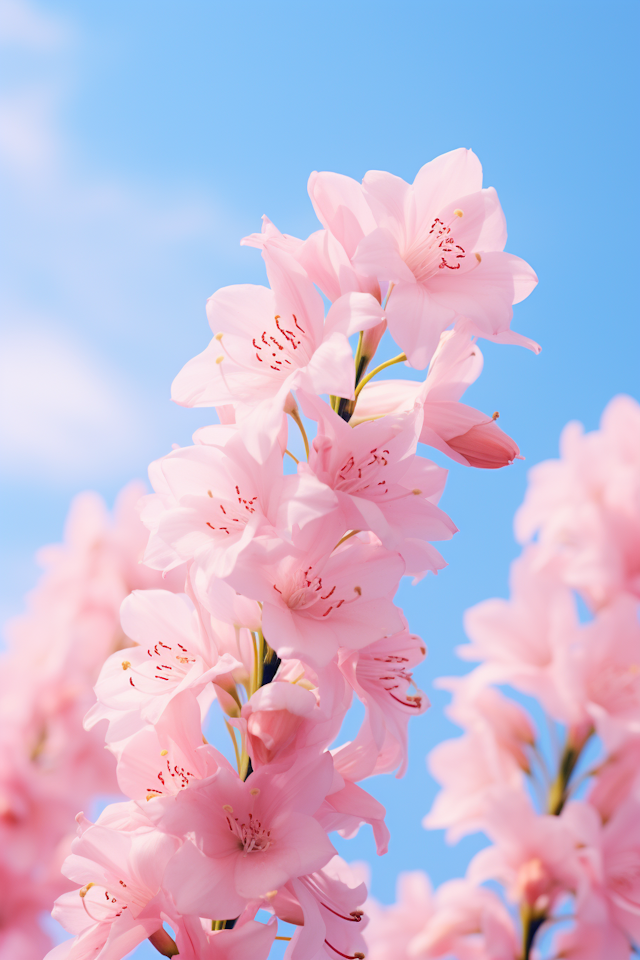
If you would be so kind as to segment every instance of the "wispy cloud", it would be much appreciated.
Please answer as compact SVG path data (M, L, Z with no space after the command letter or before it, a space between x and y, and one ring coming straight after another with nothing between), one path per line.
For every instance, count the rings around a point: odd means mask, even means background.
M80 484L108 480L123 459L132 459L143 429L142 402L121 377L53 324L44 320L14 316L13 328L0 334L0 404L4 413L0 422L0 444L3 450L2 473L12 479L32 477L56 482L72 480Z
M167 397L171 376L182 362L165 356L171 349L172 324L184 330L176 309L192 279L191 251L207 244L213 248L221 227L231 219L209 194L172 182L151 186L105 171L69 120L68 109L76 88L74 56L89 43L75 24L61 20L27 0L0 0L0 45L11 52L0 97L0 168L6 183L1 244L5 278L0 299L5 332L1 339L0 443L12 453L3 459L3 475L8 480L45 474L71 490L89 483L98 485L126 469L139 475L147 466L135 442L141 431L155 450L172 441L158 411L154 416L150 396ZM157 368L163 364L171 372L158 375ZM206 341L206 326L202 314L202 341ZM157 336L164 329L168 346Z
M0 45L5 46L13 46L43 51L59 48L67 43L73 34L70 24L59 17L52 16L40 8L24 0L0 0Z

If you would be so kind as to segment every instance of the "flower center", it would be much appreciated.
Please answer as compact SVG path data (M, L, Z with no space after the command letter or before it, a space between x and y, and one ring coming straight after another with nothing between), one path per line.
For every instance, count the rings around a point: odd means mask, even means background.
M92 920L100 922L111 921L117 918L127 909L131 909L135 917L146 904L147 899L138 892L131 890L123 880L119 879L114 882L113 888L108 889L101 884L89 883L84 886L78 891L85 911Z
M235 485L235 499L220 501L214 507L213 523L206 520L206 525L215 533L219 533L223 536L229 536L236 532L247 523L249 518L256 510L255 504L258 499L257 495L250 498L243 497L238 485ZM215 501L212 491L208 489L207 493L210 498Z
M383 474L384 468L388 465L390 453L388 449L373 448L363 457L358 462L352 453L339 469L337 476L336 489L351 495L361 494L365 492L368 497L375 496L382 496L388 493L388 484Z
M228 804L223 807L225 811L227 823L231 832L237 837L244 856L254 852L264 852L272 846L273 842L270 836L271 831L266 829L258 819L254 818L250 811L247 822L240 822L238 818L233 816L233 809Z
M167 689L159 689L167 682L180 683L198 659L181 643L168 644L159 640L153 647L148 648L146 652L150 660L133 667L129 660L122 660L122 669L129 672L129 684L142 693L149 694L165 694ZM160 684L155 682L159 680L164 682Z
M258 371L269 376L281 378L297 367L305 366L309 363L310 355L307 345L307 333L300 324L296 316L292 313L290 322L284 321L281 315L275 315L272 323L251 338L252 351L243 360L231 353L223 333L216 334L216 338L219 342L223 353L217 358L216 363L221 366L221 373L224 378L224 366L227 359L235 366L254 373Z
M422 704L422 696L418 693L410 695L406 692L413 683L412 674L406 667L408 660L406 656L391 654L384 656L369 658L362 657L358 664L357 672L362 678L371 681L380 686L396 702L411 709L420 709Z
M460 269L462 261L466 257L465 249L457 243L451 231L451 226L457 218L463 216L462 211L456 210L452 219L447 223L436 217L432 223L428 233L411 243L403 255L404 261L412 271L419 282L423 282L434 276L439 271Z

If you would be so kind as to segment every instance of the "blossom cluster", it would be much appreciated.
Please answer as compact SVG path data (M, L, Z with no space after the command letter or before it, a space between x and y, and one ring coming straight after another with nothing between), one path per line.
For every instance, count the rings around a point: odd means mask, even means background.
M149 467L153 493L142 499L139 515L150 533L143 561L152 571L181 580L181 593L158 588L135 590L122 603L120 624L131 646L110 654L101 670L85 726L102 729L117 764L117 784L129 800L108 806L94 824L79 815L79 831L62 871L78 886L58 899L53 914L75 937L51 951L49 960L118 960L146 938L165 956L218 960L261 960L276 938L289 941L286 956L292 960L365 957L364 885L338 856L329 835L351 836L364 824L371 824L379 854L388 848L383 807L358 784L370 775L405 772L408 720L424 712L429 702L412 682L412 671L427 652L392 599L404 574L418 579L445 566L433 543L452 537L456 526L438 506L447 472L418 453L418 443L429 444L462 464L485 468L503 467L519 455L517 445L486 415L459 400L483 367L477 337L539 348L510 329L512 306L532 290L537 280L529 265L504 251L506 227L496 192L482 187L482 169L473 152L461 148L426 164L411 185L388 173L369 172L361 183L333 173L312 174L308 191L323 228L303 241L281 233L269 222L244 242L262 252L269 284L223 287L206 302L214 338L205 351L187 363L172 385L173 400L187 406L215 407L219 422L197 430L191 446L177 447ZM232 738L235 766L202 733L214 700ZM354 696L364 705L364 719L353 741L334 744ZM402 362L427 374L423 380L372 381L384 369ZM402 353L371 365L386 329ZM278 935L278 919L294 925L292 937Z
M544 956L577 960L625 960L640 947L640 427L640 405L627 396L618 396L606 407L599 430L586 434L578 423L570 423L562 434L560 458L533 467L525 500L516 517L516 534L525 547L511 569L511 598L484 601L466 613L466 631L471 642L460 650L461 657L482 662L468 676L440 681L454 695L448 712L465 734L436 746L429 758L430 770L442 787L424 824L430 828L445 828L451 840L481 830L492 842L472 859L465 878L444 883L434 894L424 873L405 874L399 882L399 902L388 909L371 903L372 920L367 932L370 960L431 959L454 956L460 960L523 960ZM490 879L503 885L506 902L482 883ZM499 689L504 684L525 696L516 701ZM552 743L536 720L547 717ZM512 917L513 906L519 908L520 930Z
M161 575L139 564L148 537L134 506L145 489L142 484L131 484L121 492L112 518L97 494L83 493L75 499L67 521L65 543L41 549L38 559L45 570L36 589L30 594L28 612L7 624L7 647L0 659L0 887L2 891L0 955L4 960L41 960L49 942L39 924L39 914L50 910L53 899L70 886L59 870L74 835L74 815L98 793L118 793L113 756L106 752L99 731L84 732L81 720L94 699L92 689L106 657L128 643L120 627L119 606L131 590L160 585Z

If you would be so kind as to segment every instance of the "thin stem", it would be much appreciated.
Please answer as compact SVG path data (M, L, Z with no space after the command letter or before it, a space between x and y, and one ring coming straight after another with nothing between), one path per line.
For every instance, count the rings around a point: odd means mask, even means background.
M257 680L258 674L258 646L256 638L256 634L252 631L251 633L253 649L253 661L250 690L248 691L249 699L258 688L258 684Z
M241 761L240 753L239 752L234 728L225 720L225 725L232 739L238 772L240 773Z
M530 905L526 904L521 907L522 929L522 951L521 960L530 960L531 951L538 931L542 925L546 922L546 914L537 913Z
M354 536L360 532L360 530L351 530L340 539L334 548L334 550L338 548L341 544L350 538Z
M367 374L360 382L355 391L355 398L357 399L361 391L368 382L380 372L384 369L395 364L406 361L407 358L404 352L380 364Z
M265 651L265 643L263 634L260 629L258 632L258 646L257 663L256 686L256 690L260 688L263 684Z
M385 299L382 305L382 310L386 309L391 293L395 286L395 283L391 282L389 285Z
M287 449L286 448L285 453L287 455L297 464L299 463L299 460Z
M309 458L310 450L308 438L303 424L297 409L289 414L298 426L300 430L304 444L306 453L307 461Z
M568 797L568 790L570 781L584 747L592 735L592 731L589 731L586 736L579 743L572 743L570 739L566 743L560 762L558 774L549 791L548 802L548 812L553 815L560 815Z
M361 374L360 369L362 349L363 342L364 336L364 331L360 331L359 334L355 360L356 380L356 384L358 383L359 377Z

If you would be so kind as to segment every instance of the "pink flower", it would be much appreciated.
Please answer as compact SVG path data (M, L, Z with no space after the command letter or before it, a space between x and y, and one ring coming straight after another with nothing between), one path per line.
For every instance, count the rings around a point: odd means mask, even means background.
M598 810L603 821L609 820L615 811L633 791L638 796L637 786L640 779L640 737L625 740L621 747L601 764L598 770L598 775L592 784L588 797L590 804Z
M203 568L207 581L227 577L243 550L272 551L280 539L278 529L288 538L293 528L301 536L306 527L336 508L336 496L313 476L282 476L282 455L278 447L273 447L263 463L258 463L248 451L245 442L236 430L229 436L225 427L219 427L219 445L201 444L175 450L154 464L149 473L157 493L144 499L142 518L152 531L144 561L158 570L166 570L178 563L194 559L196 568ZM317 530L312 526L305 533L313 542Z
M476 886L465 880L454 880L443 884L434 894L426 875L420 871L401 874L398 879L396 903L389 907L382 907L374 901L366 902L370 920L365 936L368 948L367 960L409 960L414 957L424 960L454 956L463 960L515 960L519 955L519 946L513 923L505 907L492 891Z
M279 917L299 926L285 954L286 960L334 960L340 956L353 960L363 960L367 949L362 934L367 921L361 908L366 898L366 888L357 875L340 857L334 856L323 868L308 875L291 881L286 888L271 899L271 906Z
M572 725L587 730L593 725L609 753L618 750L625 740L640 733L640 624L638 620L638 602L635 597L622 595L598 612L594 620L579 628L570 645L563 646L558 652L558 687L563 691Z
M261 768L243 782L229 767L222 767L206 780L196 782L170 802L159 800L150 805L150 813L162 828L178 836L191 835L170 863L167 872L166 883L181 913L232 919L251 901L263 898L292 879L320 869L336 852L314 815L331 785L333 770L330 756L326 754L311 765L300 762L283 770L270 766Z
M300 402L305 414L318 422L318 433L312 443L308 465L298 464L299 475L306 476L310 471L335 492L348 529L371 530L386 547L399 552L407 565L407 575L422 575L428 570L436 571L445 565L441 555L426 541L450 538L457 530L450 518L435 506L444 488L447 472L415 454L422 415L420 408L401 416L383 418L371 423L363 423L355 430L318 398L301 395Z
M506 788L493 798L491 808L486 815L484 830L496 845L480 851L471 862L468 873L469 879L476 884L495 878L505 886L507 894L513 901L525 904L538 913L551 911L563 894L577 891L582 881L583 871L576 850L574 834L565 816L537 815L524 792Z
M534 736L525 713L515 704L503 697L498 691L487 688L479 695L464 697L465 684L462 680L459 699L449 711L453 719L468 729L462 737L440 742L429 754L428 763L430 772L443 788L437 796L430 812L422 822L428 829L447 828L449 839L456 840L468 833L484 829L495 798L507 787L516 793L524 788L523 770L528 770L528 762L522 746Z
M301 727L313 714L318 712L316 697L312 691L294 682L279 682L274 681L258 689L242 709L242 715L247 721L247 732L250 742L252 759L255 766L267 764L277 758L282 759L288 748L293 746Z
M553 943L553 955L568 960L629 960L630 952L629 940L613 921L605 899L592 892L581 899L576 911L576 922L572 929L558 933Z
M426 379L423 384L405 380L391 380L373 381L366 385L359 396L355 412L350 421L351 426L386 415L408 412L418 403L422 404L423 420L418 441L434 447L458 462L471 466L487 469L501 468L519 457L519 449L513 440L495 425L497 414L491 417L458 401L465 389L476 380L482 369L483 359L474 337L465 332L456 329L446 331L441 335L438 347L431 361Z
M635 797L630 797L616 809L611 818L603 826L597 811L587 803L575 802L568 805L563 818L574 833L579 846L581 859L592 890L608 904L611 921L635 943L640 937L640 804Z
M135 800L148 801L164 795L174 795L187 788L193 779L204 779L216 771L222 760L220 753L211 745L202 742L202 709L190 691L186 690L172 699L155 726L148 725L121 741L109 744L109 748L116 757L118 784L125 795Z
M293 258L281 250L271 247L263 252L272 289L247 284L224 288L212 296L207 303L207 312L214 339L206 350L188 363L174 381L171 394L175 401L186 406L234 405L237 423L242 424L248 445L254 455L264 460L276 438L290 391L299 386L317 394L328 393L346 397L353 397L355 375L352 355L347 336L383 318L379 304L367 295L349 295L330 310L325 324L322 298L305 272Z
M216 645L215 626L207 616L201 618L193 603L186 595L157 590L134 591L122 604L122 627L137 646L113 654L104 664L96 685L97 702L87 715L85 722L88 729L104 718L109 720L108 742L131 735L147 723L156 723L173 698L189 689L195 697L204 697L203 709L208 707L215 693L211 682L230 675L234 669L241 667L240 662L226 653L220 656Z
M180 960L267 960L277 931L277 920L273 916L266 924L255 921L252 917L256 910L244 912L232 929L219 930L214 932L211 929L211 921L193 917L187 918L178 927L176 939Z
M564 429L561 439L561 459L547 461L533 468L525 501L516 516L516 533L521 542L529 541L537 532L542 559L560 572L566 583L580 591L593 608L597 608L607 603L618 592L640 593L640 405L632 398L620 395L612 400L603 413L600 430L585 434L579 423L571 423Z
M425 368L434 352L440 335L447 326L464 318L474 333L504 342L519 343L538 349L535 345L509 330L513 304L527 297L538 280L525 261L503 252L507 233L498 198L493 188L482 190L482 169L473 152L461 148L437 158L421 168L412 186L390 174L374 170L366 174L361 186L349 178L329 173L312 173L308 189L317 214L324 227L339 241L356 273L395 284L385 312L391 333L414 367Z
M407 960L412 955L408 952L413 939L420 934L435 910L433 891L428 877L424 872L416 870L411 872L403 872L398 876L396 884L396 902L390 906L382 905L371 898L366 903L369 924L365 935L367 960Z
M340 646L356 648L398 632L403 626L399 611L391 601L404 570L404 563L398 555L359 535L348 540L327 556L324 549L289 555L276 562L259 564L239 562L229 581L239 592L262 602L263 634L281 658L300 657L316 667L329 663Z
M412 670L424 659L426 648L422 640L405 628L402 632L369 645L359 650L341 649L338 655L340 668L366 709L365 718L354 740L334 751L334 759L342 774L353 780L359 780L374 774L388 773L397 769L397 777L403 776L406 771L408 756L408 723L410 718L424 713L430 704L425 694L416 687L412 679Z
M511 566L511 598L486 600L465 612L465 630L472 643L459 649L463 659L484 660L477 673L489 682L508 682L518 689L539 699L551 716L562 722L571 723L575 718L574 704L568 699L564 678L558 670L558 663L564 649L568 649L578 636L578 620L573 594L549 571L541 570L536 546L532 545Z
M411 941L408 952L410 957L429 958L445 957L453 955L462 960L517 960L520 956L520 946L512 918L501 901L493 891L475 885L464 879L445 882L436 892L434 900L434 912L427 918L423 928Z
M172 905L163 893L161 887L165 866L179 845L178 841L155 830L140 817L128 819L132 808L127 804L107 809L96 824L80 824L80 836L72 843L72 853L64 863L64 874L82 885L80 889L63 895L56 901L52 915L76 938L51 951L48 957L53 960L117 960L162 928L163 920L172 920Z

